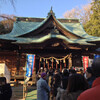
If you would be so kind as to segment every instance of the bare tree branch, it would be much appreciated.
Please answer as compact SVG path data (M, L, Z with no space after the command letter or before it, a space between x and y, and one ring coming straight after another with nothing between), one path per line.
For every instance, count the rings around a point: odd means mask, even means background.
M10 20L14 22L15 21L13 17L15 16L13 15L8 15L2 14L1 16L0 14L0 18L3 20L3 19L6 20L4 19Z
M0 0L3 2L8 3L8 1L10 2L16 12L15 7L15 2L16 0Z
M81 9L77 7L67 11L64 13L64 17L67 18L76 18L81 19L81 21L84 25L90 18L90 14L92 13L91 10L91 4L89 4L82 6L82 8Z

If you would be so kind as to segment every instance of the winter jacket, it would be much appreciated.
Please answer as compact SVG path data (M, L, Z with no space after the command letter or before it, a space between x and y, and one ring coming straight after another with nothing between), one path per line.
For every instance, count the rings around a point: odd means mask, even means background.
M62 79L61 84L63 89L66 89L67 88L68 80L68 76L63 76Z
M67 93L66 89L61 95L61 96L60 100L77 100L78 96L84 91L80 90L76 92Z
M40 78L37 82L37 100L48 100L48 96L50 91L50 88L47 83L46 80L45 80L42 78Z
M92 85L92 88L89 89L80 94L80 95L77 100L100 100L100 77L99 77L95 79Z
M95 79L95 77L93 76L87 79L89 86L90 89L92 86L92 84Z

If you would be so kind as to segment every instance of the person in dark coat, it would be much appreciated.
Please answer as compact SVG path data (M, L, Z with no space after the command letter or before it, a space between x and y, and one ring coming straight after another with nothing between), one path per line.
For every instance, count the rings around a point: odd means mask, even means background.
M0 77L0 100L10 100L12 96L12 90L10 84L7 84L6 82L6 78L4 77Z
M89 86L90 89L92 86L92 84L95 79L95 77L92 70L92 67L87 67L86 74L86 76Z
M92 86L90 89L88 89L80 94L80 95L77 100L100 100L100 58L95 58L97 59L94 59L92 66L92 70L94 74L94 76L97 78L93 81Z
M57 100L77 100L77 98L80 94L81 93L85 90L88 89L88 84L85 78L83 78L85 77L80 74L71 74L73 75L69 76L67 88L66 90L62 91L64 93L61 93L60 99ZM84 100L85 100L85 99L84 98Z
M64 89L68 88L67 87L68 81L69 73L66 68L65 70L64 68L64 72L63 70L62 74L61 87Z
M52 85L51 90L52 99L55 100L57 93L57 88L60 87L61 87L61 77L60 73L56 70L53 77L52 83L51 87Z

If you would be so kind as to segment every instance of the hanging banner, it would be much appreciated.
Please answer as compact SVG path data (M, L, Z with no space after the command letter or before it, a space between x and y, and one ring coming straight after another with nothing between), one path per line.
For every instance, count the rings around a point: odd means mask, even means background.
M27 77L31 77L34 70L35 60L35 55L29 54L27 56L27 60L26 71L26 75Z
M82 59L83 57L83 62L84 72L85 72L88 66L88 60L89 60L88 56L83 56Z

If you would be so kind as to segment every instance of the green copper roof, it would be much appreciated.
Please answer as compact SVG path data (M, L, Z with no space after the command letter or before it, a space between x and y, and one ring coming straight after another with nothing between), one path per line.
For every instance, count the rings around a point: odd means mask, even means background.
M43 25L43 23L47 20L42 21L44 22L22 22L18 21L20 22L15 22L14 25L12 32L8 34L2 35L0 35L1 38L1 36L5 38L11 36L9 37L14 37L18 36L23 35L32 31L33 31L42 25ZM94 37L87 34L82 27L80 23L64 23L62 24L59 22L65 29L72 33L82 37L86 38L90 37L88 38L94 38Z
M87 43L85 40L85 39L80 40L76 41L75 40L71 40L62 35L55 35L49 34L40 38L26 38L28 39L24 38L17 38L17 41L12 43L24 44L37 43L41 43L47 40L54 38L61 39L65 41L66 41L66 43L79 43L81 45L95 45L93 44ZM79 41L80 42L78 42L78 41Z
M82 26L79 22L77 23L69 23L71 22L66 23L62 23L58 20L55 17L53 12L51 13L49 13L47 18L46 18L41 22L35 22L21 21L17 21L14 23L13 30L9 33L4 35L0 35L0 39L11 40L16 40L16 43L37 43L44 42L44 41L52 38L56 38L61 39L69 43L78 43L82 45L84 44L85 46L85 44L88 45L92 45L91 43L87 43L87 41L91 41L100 40L100 38L91 36L87 34L84 30ZM85 39L69 39L66 37L60 34L59 35L55 34L57 35L50 34L46 35L46 36L34 38L35 37L31 38L17 37L23 35L28 34L33 31L34 31L43 25L49 20L50 16L53 16L57 23L62 27L71 33L77 36L79 36Z

